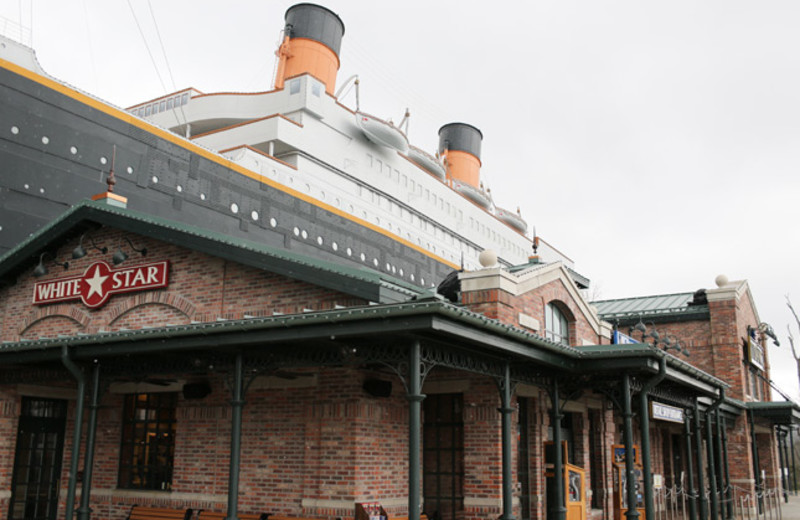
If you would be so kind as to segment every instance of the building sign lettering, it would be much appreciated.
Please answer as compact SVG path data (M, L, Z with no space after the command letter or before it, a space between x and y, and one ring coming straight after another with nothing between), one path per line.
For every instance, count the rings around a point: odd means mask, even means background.
M60 278L38 282L34 285L33 304L40 305L73 300L81 300L86 307L97 308L105 304L111 295L116 294L141 291L162 288L168 286L169 261L161 262L115 269L105 262L96 262L89 266L81 276Z
M678 423L684 423L684 410L680 408L663 404L653 401L651 404L651 415L652 419Z

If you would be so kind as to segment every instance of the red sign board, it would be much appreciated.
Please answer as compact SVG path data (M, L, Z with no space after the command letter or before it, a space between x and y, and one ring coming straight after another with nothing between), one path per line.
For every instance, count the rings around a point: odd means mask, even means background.
M114 294L133 292L162 288L168 286L169 261L115 269L105 262L96 262L89 266L81 276L73 277L66 277L37 282L34 286L33 305L41 305L62 301L81 300L86 307L97 308L105 304L110 296Z

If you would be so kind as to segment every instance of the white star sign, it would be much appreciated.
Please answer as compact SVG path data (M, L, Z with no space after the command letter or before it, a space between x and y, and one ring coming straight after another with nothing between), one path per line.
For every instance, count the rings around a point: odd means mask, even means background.
M108 279L108 275L104 276L100 274L100 267L96 265L94 273L92 278L85 278L86 283L89 285L89 291L85 298L89 299L93 294L97 294L102 300L103 294L103 289L102 284Z

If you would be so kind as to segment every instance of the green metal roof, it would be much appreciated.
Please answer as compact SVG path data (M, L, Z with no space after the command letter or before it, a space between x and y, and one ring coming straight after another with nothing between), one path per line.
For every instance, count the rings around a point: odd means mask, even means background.
M638 318L644 316L651 318L656 317L673 317L689 315L700 315L708 313L708 305L688 305L693 300L694 292L646 296L619 299L595 301L591 303L597 308L600 318L609 321L613 321L628 318Z
M37 261L38 255L70 237L87 230L89 225L105 225L131 232L149 236L159 240L304 281L376 302L384 303L404 301L423 294L425 290L409 283L366 267L352 267L269 246L249 240L239 238L100 202L85 200L75 205L59 217L49 223L0 258L0 282L14 283L16 276L30 267Z
M754 416L768 419L775 424L800 424L800 405L790 401L755 401L744 403L745 407L752 412Z

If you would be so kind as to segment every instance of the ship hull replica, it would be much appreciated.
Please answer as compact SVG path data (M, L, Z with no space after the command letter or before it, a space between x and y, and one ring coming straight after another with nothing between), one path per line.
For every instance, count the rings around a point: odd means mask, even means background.
M502 265L523 264L532 252L532 240L495 217L488 208L480 208L453 188L456 178L478 187L480 132L469 125L450 123L440 131L440 153L449 153L448 174L453 181L431 173L408 157L407 138L397 128L375 124L365 130L355 112L340 103L332 94L343 25L334 13L313 4L300 4L287 10L286 37L278 53L281 60L274 90L250 94L206 94L191 88L123 110L79 91L47 75L38 64L32 50L6 38L0 52L0 255L74 204L106 189L105 182L114 159L115 192L127 198L129 209L336 263L377 270L419 286L434 287L456 268L478 269L478 255L487 248L495 251ZM570 268L572 262L543 241L538 251L544 261L562 261ZM401 150L363 132L374 129L400 139ZM307 46L316 44L310 66L301 62ZM319 52L329 55L331 66L319 68ZM462 163L474 169L465 174L457 172ZM318 34L320 21L327 29Z

